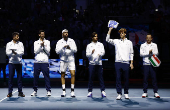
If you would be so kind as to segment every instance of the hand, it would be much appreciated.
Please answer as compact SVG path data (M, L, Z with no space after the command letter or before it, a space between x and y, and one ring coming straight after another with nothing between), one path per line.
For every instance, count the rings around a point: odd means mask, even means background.
M93 49L92 51L92 55L94 53L95 49Z
M16 55L17 54L13 49L12 52L13 53Z
M109 27L109 31L111 31L113 28L114 27Z
M40 44L42 45L40 46L44 46L44 42Z
M130 66L131 70L134 68L133 63L131 63Z
M149 52L149 54L152 54L152 48Z
M70 49L70 46L69 45L65 45L64 48L69 49Z

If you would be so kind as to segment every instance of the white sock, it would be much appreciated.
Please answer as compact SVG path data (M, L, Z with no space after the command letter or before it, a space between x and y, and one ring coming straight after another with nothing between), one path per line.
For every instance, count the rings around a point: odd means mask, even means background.
M74 89L74 84L71 84L71 89Z
M62 89L65 89L65 84L63 84L62 87Z

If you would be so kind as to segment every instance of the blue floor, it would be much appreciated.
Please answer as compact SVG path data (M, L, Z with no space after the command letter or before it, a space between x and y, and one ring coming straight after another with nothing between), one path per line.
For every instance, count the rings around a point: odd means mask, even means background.
M45 88L39 88L38 91L38 96L36 97L32 97L29 95L33 92L33 88L23 88L23 91L26 96L25 98L16 96L18 95L17 88L14 88L14 92L13 97L9 98L6 97L8 88L1 88L0 91L0 109L5 109L5 110L9 109L11 110L18 109L16 110L23 109L33 109L37 110L38 109L46 109L68 110L97 110L126 110L170 110L170 89L159 89L159 93L161 97L160 99L157 99L153 97L153 90L151 89L148 90L148 98L141 98L142 92L143 94L142 88L137 89L133 89L133 88L129 89L129 95L130 99L129 100L124 98L124 96L123 95L122 100L116 100L116 96L117 96L115 88L111 89L106 89L107 98L102 98L101 96L100 89L96 88L93 91L93 96L92 98L86 97L87 93L87 89L85 88L76 88L75 90L76 98L71 98L70 95L70 88L66 88L67 97L61 98L60 96L62 92L61 88L52 88L52 96L50 97L46 97L46 92Z

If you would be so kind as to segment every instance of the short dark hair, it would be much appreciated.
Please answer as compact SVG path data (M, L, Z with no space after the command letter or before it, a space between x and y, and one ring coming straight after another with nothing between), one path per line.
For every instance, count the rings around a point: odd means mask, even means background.
M15 37L17 34L19 37L19 33L17 32L13 32L12 35L12 37Z
M147 34L147 35L151 35L152 39L153 38L152 34L148 33Z
M98 33L94 32L91 34L91 38L96 37L94 36Z
M45 32L44 33L46 32L43 30L39 30L39 34L41 34L41 32Z

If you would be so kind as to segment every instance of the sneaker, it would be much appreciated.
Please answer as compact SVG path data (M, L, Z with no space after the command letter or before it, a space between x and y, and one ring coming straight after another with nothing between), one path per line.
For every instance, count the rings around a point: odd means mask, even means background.
M154 93L154 97L156 98L160 98L159 94L158 93Z
M62 97L66 97L66 92L64 90L63 93L61 96Z
M18 96L23 97L24 97L26 96L22 93L24 92L20 92L19 91Z
M123 95L119 94L118 95L116 99L116 100L120 100L122 96Z
M35 91L30 95L33 96L37 96L37 92Z
M48 90L46 96L51 96L51 92L49 91Z
M147 93L143 93L142 96L142 98L144 98L148 97Z
M75 97L75 94L73 90L71 93L71 97Z
M106 95L105 91L101 91L103 92L101 93L102 97L106 97Z
M87 98L88 97L92 97L92 92L88 92Z
M12 97L13 96L12 93L8 93L7 97Z
M125 98L125 99L129 99L129 98L128 94L124 94Z

